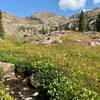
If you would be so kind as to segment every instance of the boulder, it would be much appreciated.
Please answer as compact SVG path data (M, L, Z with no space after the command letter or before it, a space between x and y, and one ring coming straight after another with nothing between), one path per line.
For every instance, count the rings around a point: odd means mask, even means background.
M74 41L78 43L83 42L79 39L75 39Z
M0 62L0 68L4 74L4 77L13 77L15 74L15 65L13 64L8 63L4 62Z
M96 39L96 41L100 43L100 39Z
M53 43L60 43L60 44L64 42L60 39L56 39L51 42Z
M91 40L89 44L93 47L100 46L100 39L94 39L92 42Z
M0 38L0 43L4 41L2 40L4 39Z
M98 41L94 42L96 43L96 45L100 46L100 42Z
M59 37L52 37L48 39L44 39L40 41L39 40L40 44L48 45L56 43L61 43L59 44L63 43L63 40Z
M90 44L92 47L95 47L96 45L97 44L93 41L91 41Z
M29 81L30 84L28 84L32 87L37 88L41 86L39 82L38 83L38 79L34 74L30 76Z

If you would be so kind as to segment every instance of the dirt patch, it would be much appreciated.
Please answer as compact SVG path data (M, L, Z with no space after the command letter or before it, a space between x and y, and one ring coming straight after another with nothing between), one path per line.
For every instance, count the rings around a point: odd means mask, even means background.
M24 74L22 73L17 72L16 74L15 72L16 76L16 77L12 79L13 78L9 78L5 79L5 83L6 91L10 93L10 95L14 97L15 99L16 100L50 100L48 99L50 98L46 99L47 97L43 91L40 90L42 89L37 88L39 89L37 89L30 84L28 80L28 77L24 76Z

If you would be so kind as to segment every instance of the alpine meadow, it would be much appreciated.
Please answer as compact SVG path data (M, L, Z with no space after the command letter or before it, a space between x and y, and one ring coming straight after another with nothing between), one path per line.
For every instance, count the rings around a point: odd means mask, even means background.
M56 1L51 0L50 3L52 2L52 10L49 9L50 5L45 9L46 5L43 6L42 3L45 1L37 1L40 3L36 3L34 0L33 8L28 8L32 6L32 2L27 0L27 4L22 0L24 4L18 0L19 6L16 3L17 6L14 5L16 1L10 1L7 5L1 0L0 9L0 68L0 100L100 100L100 2L95 0L90 2L89 0L73 0L71 3L70 0L59 0L59 7L54 7L55 11L51 11L53 10L53 5L55 5ZM24 15L24 13L29 13L28 11L31 11L31 15ZM94 6L94 9L91 5L90 9L85 10L85 8L89 8L89 4ZM24 7L26 4L28 10L24 11ZM17 16L20 12L24 16ZM18 9L22 6L19 5L22 4L23 9ZM17 7L17 10L12 7ZM34 10L38 11L35 14ZM41 11L37 10L41 8ZM13 3L14 6L10 5Z

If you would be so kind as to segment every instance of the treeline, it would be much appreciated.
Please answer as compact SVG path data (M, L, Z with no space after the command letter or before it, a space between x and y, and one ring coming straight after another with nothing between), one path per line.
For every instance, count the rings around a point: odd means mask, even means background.
M2 38L4 38L4 32L5 34L2 21L2 11L0 9L0 38L4 39Z
M93 18L88 18L85 12L83 11L82 10L79 16L79 20L72 23L72 27L71 25L70 30L83 32L90 31L95 31L100 32L100 12L95 18L91 19Z

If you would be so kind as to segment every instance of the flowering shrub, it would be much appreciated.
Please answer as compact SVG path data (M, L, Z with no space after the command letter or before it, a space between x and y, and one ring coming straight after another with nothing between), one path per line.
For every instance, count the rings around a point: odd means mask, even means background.
M49 63L47 62L41 61L37 61L32 64L34 69L34 76L35 78L34 83L38 84L36 83L39 83L38 86L44 86L42 87L47 88L50 83L51 83L54 78L55 80L57 73L56 75L56 70L54 64ZM34 85L35 85L35 84L34 84Z

